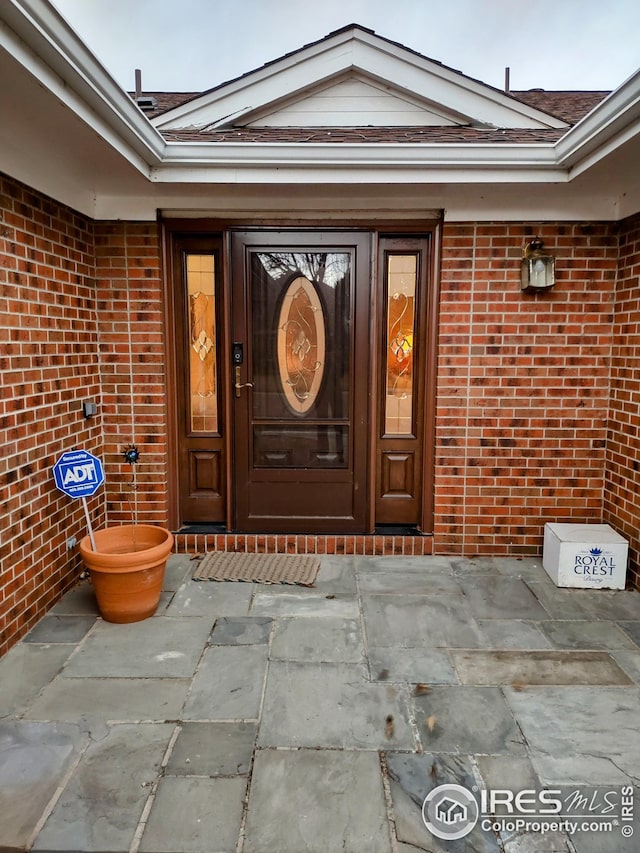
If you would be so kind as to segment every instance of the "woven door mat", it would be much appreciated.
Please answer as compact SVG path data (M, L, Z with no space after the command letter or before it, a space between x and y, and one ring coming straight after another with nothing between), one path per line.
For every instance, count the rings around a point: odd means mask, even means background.
M239 581L273 584L281 583L313 586L320 566L319 558L312 555L291 555L224 552L213 552L206 555L200 562L191 579L196 580Z

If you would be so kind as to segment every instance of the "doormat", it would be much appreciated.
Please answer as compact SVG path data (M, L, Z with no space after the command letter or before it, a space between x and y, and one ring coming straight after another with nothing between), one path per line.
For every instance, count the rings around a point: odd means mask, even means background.
M239 581L272 584L280 583L313 586L321 563L316 555L293 555L227 552L211 552L203 558L192 576L193 580Z

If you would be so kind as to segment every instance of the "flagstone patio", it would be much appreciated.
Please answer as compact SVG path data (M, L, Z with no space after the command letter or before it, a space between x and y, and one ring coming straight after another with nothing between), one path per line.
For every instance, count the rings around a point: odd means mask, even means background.
M129 625L113 625L98 618L90 583L81 581L0 663L0 851L55 851L69 853L307 853L396 853L477 851L481 853L631 853L638 850L637 836L623 837L619 823L610 830L528 832L475 827L464 839L440 841L426 829L420 810L427 794L441 784L454 783L467 788L605 790L622 785L640 787L640 593L556 589L536 559L486 558L324 556L315 589L192 581L193 561L182 555L170 558L160 610L152 619Z

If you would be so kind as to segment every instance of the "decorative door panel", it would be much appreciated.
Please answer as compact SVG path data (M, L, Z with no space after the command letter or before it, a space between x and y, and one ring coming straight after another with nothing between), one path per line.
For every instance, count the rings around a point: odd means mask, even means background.
M367 525L369 338L369 236L355 232L235 232L232 237L234 433L236 529L250 531L365 532Z
M381 303L378 343L380 353L378 391L378 432L376 454L376 490L375 513L376 523L425 526L424 459L425 426L427 402L425 386L429 363L429 345L433 343L429 333L428 303L430 260L430 237L388 237L379 238L378 267Z
M221 253L220 237L176 237L173 246L174 307L176 344L176 428L178 444L179 523L224 522L226 504L224 466L223 404L219 367L222 342L220 315Z

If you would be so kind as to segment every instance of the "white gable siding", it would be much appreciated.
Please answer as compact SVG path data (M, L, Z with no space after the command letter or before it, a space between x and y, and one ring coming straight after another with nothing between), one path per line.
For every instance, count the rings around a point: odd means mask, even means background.
M456 123L442 113L432 112L416 100L357 79L343 81L283 107L256 117L249 123L248 127L318 127L363 126L450 126Z

